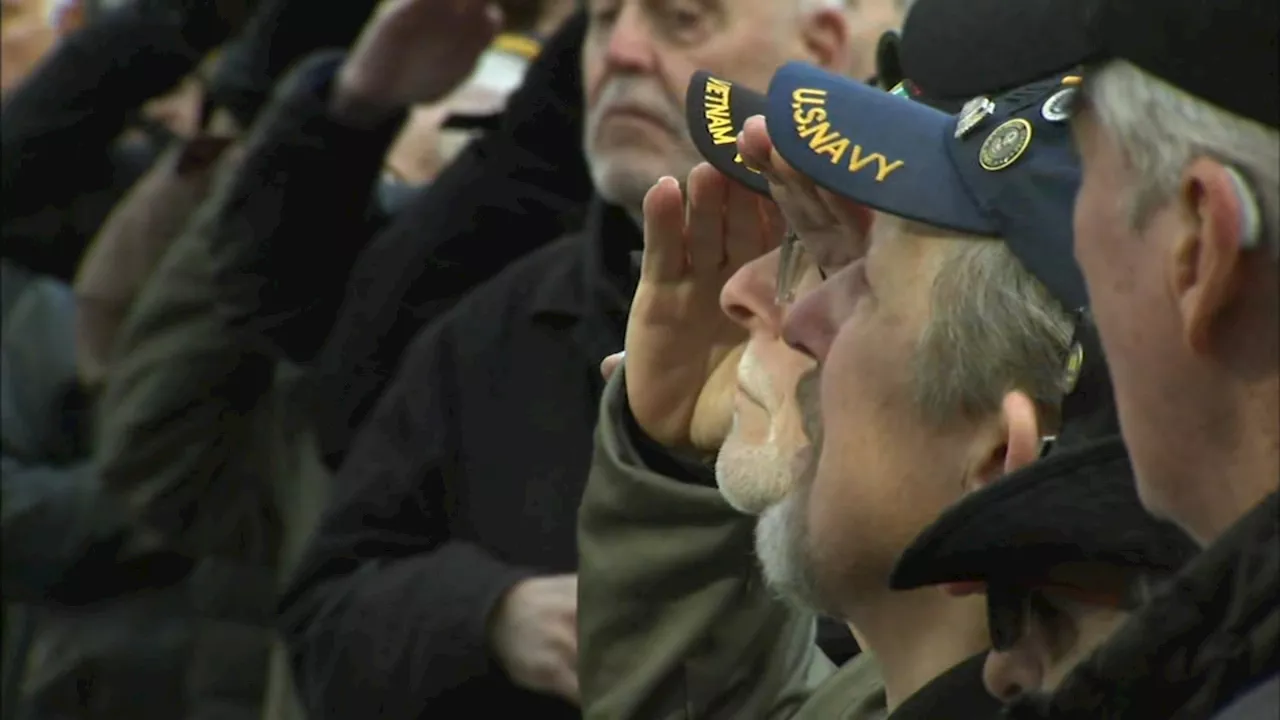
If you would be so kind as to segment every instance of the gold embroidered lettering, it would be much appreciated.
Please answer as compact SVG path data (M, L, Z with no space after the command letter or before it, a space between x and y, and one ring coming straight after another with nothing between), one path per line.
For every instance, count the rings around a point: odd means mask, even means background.
M881 182L897 169L905 165L904 161L899 160L890 162L885 156L879 153L873 153L863 156L863 148L859 145L855 145L851 155L848 170L852 173L858 172L873 162L877 163L876 182Z
M825 109L820 107L814 107L806 109L796 106L792 106L797 108L793 114L793 120L799 130L814 124L824 122L827 118L827 114Z
M713 78L708 78L705 88L704 103L704 114L707 124L707 130L715 145L721 145L735 143L737 134L734 130L729 102L731 85Z
M809 139L809 147L815 151L823 145L837 141L840 137L839 133L832 130L828 122L822 122L801 129L798 133L800 137Z
M877 163L876 182L882 182L895 170L906 164L901 160L893 160L892 162L878 152L863 156L863 145L854 145L854 152L849 159L849 173L855 173L873 163Z
M848 149L851 143L848 139L836 136L839 138L813 149L816 155L828 155L830 158L830 162L834 165L839 163L844 154Z
M827 96L827 91L819 89L807 88L797 88L793 93L793 103L800 105L825 105L825 100Z
M895 171L905 165L905 161L891 161L881 153L865 153L861 145L856 144L833 129L828 121L828 113L825 107L827 91L810 88L797 88L792 95L793 120L799 137L808 141L808 146L814 154L826 156L831 164L838 165L849 155L847 171L855 174L875 163L875 182L882 182Z

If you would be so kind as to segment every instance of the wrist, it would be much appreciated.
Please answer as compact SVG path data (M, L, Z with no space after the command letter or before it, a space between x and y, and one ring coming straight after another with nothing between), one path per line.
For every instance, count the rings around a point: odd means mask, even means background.
M682 482L716 488L715 469L716 455L687 449L673 448L653 438L642 428L632 412L626 390L624 368L619 368L617 372L621 386L621 404L617 412L622 432L644 466L661 475Z
M341 70L333 85L329 100L329 111L337 119L346 124L356 128L373 129L395 118L401 109L385 102L371 98L367 95L353 88Z

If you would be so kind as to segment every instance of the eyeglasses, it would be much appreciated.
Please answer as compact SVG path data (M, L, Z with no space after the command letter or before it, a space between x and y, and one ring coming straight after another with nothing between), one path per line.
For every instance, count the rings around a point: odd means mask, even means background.
M803 244L794 230L789 228L786 232L780 245L780 249L775 302L780 307L785 307L794 302L799 282L803 276L807 254Z

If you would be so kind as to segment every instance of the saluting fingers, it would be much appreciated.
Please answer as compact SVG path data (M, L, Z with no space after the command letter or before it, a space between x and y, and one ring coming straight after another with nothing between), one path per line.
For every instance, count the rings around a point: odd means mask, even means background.
M641 277L656 282L666 282L678 280L683 276L685 265L685 216L683 192L675 178L663 177L647 193L643 202L644 238L644 249L641 264Z
M707 163L700 163L690 173L688 183L688 197L686 247L692 270L697 273L718 272L723 268L725 260L725 207L728 188L727 180L720 173Z
M725 228L726 272L730 274L767 251L767 237L769 230L760 212L760 197L745 187L735 182L728 182L727 197L725 209Z
M767 253L780 246L782 240L787 230L787 223L777 204L771 199L760 197L757 201L756 211L761 224L764 239L762 254Z
M870 230L874 216L873 211L866 206L819 188L815 191L820 200L845 231L844 234L851 244L849 251L854 259L865 256L869 247Z
M794 171L774 149L768 134L765 119L760 115L748 119L739 140L739 151L745 160L769 181L771 193L778 204L791 227L799 234L827 229L836 223L836 218L824 205L816 193L816 188L811 181Z

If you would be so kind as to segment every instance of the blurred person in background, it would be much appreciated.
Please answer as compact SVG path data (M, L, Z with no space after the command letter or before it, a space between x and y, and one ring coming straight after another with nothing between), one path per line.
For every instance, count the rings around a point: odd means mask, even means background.
M395 718L434 712L483 713L499 704L566 717L577 716L575 517L587 469L599 395L598 358L621 343L633 279L633 255L642 245L637 224L644 192L659 175L686 173L698 157L685 131L683 98L689 75L703 63L761 82L785 58L806 57L843 70L857 50L848 44L847 17L838 3L655 4L604 1L588 3L581 65L585 120L580 138L596 193L584 228L526 256L470 294L419 336L346 458L334 484L336 495L282 604L282 624L295 652L295 669L315 717L343 717L378 702ZM500 242L524 230L512 222Z
M13 677L27 689L4 694L42 714L57 712L76 717L178 717L212 710L255 717L262 713L275 589L270 540L257 544L264 552L237 554L234 542L206 546L200 555L160 535L139 518L134 496L108 473L109 463L60 495L54 483L22 483L21 465L31 463L26 446L11 446L6 437L6 571L27 568L24 550L43 547L36 521L55 521L78 508L92 508L100 515L128 508L116 527L91 526L93 545L86 551L72 532L58 548L75 565L68 572L36 553L37 580L53 587L18 596L40 607L30 652L17 653ZM201 81L190 82L157 103L174 100L172 117L153 104L144 108L143 86L186 61L184 75L195 66L193 50L225 36L220 16L196 13L214 10L214 4L196 3L188 14L129 3L94 15L89 28L68 37L4 107L5 141L25 174L5 177L33 197L35 188L22 183L56 152L83 150L83 140L114 139L103 128L122 117L115 130L142 128L124 141L157 152L172 140L175 146L113 211L98 233L77 283L77 311L44 318L46 333L6 337L6 356L30 360L32 364L15 363L5 371L33 390L45 386L30 375L32 367L46 373L66 367L64 357L23 354L12 347L77 327L81 347L60 346L79 359L81 384L111 397L114 346L122 317L140 294L142 307L167 306L147 299L172 293L171 285L158 291L141 292L207 189L216 160L236 136L201 133ZM192 273L189 251L167 265L169 282L190 282L208 268L197 249ZM305 55L308 42L324 46L342 33L314 23L287 38ZM113 403L100 405L106 420L96 428L79 427L95 439L78 447L86 455L113 436ZM45 260L60 271L79 262L79 247L61 246L58 253L20 258L33 266ZM211 460L209 469L235 473L252 449L232 443L225 461ZM38 128L35 119L72 111L84 116L60 138L57 126ZM181 365L186 356L162 347L160 356L134 355L143 365L160 359ZM163 462L165 456L145 440L131 450ZM78 502L60 515L51 515L59 498ZM71 616L63 610L70 603L93 608ZM225 346L234 333L203 336ZM20 432L6 408L6 432ZM275 474L297 481L290 465ZM156 556L171 562L164 572L156 569ZM226 380L226 365L213 367L220 381ZM176 41L184 52L163 55ZM289 689L287 675L275 686ZM235 345L223 358L243 352ZM23 586L5 583L17 593Z
M273 649L270 668L264 664L269 636L261 619L272 607L276 576L289 571L327 498L328 474L318 461L310 419L327 398L315 394L303 368L280 360L230 320L223 307L245 304L244 292L261 280L251 276L224 283L214 259L237 261L236 253L253 252L252 236L225 247L217 244L228 207L236 210L237 181L265 157L287 156L289 145L274 142L272 124L289 111L288 103L308 88L318 60L336 69L335 57L358 69L391 56L440 88L424 91L423 100L442 95L468 75L467 56L474 60L485 48L492 28L482 24L466 35L453 23L405 25L394 4L372 18L353 52L329 51L307 60L266 99L256 94L264 75L287 65L275 53L283 46L306 55L320 32L300 24L310 16L303 2L270 2L221 56L234 73L220 62L209 78L213 130L221 119L250 132L239 159L167 251L158 257L117 233L115 246L96 245L82 270L84 301L95 300L96 322L81 323L96 358L85 358L102 381L97 455L107 486L128 500L146 534L199 560L196 575L207 588L197 608L210 631L200 637L216 648L204 666L211 678L235 679L251 690L267 677L264 713L273 718L304 717L284 655ZM143 204L137 219L168 225L167 209ZM150 257L155 269L147 283L130 283L141 256ZM434 55L421 63L407 57L416 51ZM349 172L338 159L328 158L334 172ZM433 57L449 57L446 67Z
M191 568L190 560L160 547L133 554L121 551L135 527L125 504L104 489L93 462L93 398L76 373L76 304L68 284L84 246L116 202L164 150L167 140L150 144L118 139L143 103L192 70L200 56L229 33L233 24L213 13L175 11L161 16L133 7L102 13L88 27L76 28L88 7L60 2L50 22L64 37L51 45L37 66L5 94L3 110L4 232L4 465L3 478L5 598L7 604L4 710L44 717L181 717L185 707L190 630L183 591L175 588ZM172 148L156 172L168 173L174 161L190 162L182 146ZM10 9L6 5L4 30L11 30ZM149 62L131 63L141 52Z
M178 207L195 208L185 195L169 197L181 183L141 185L111 219L83 264L77 286L84 314L80 323L82 372L100 388L95 452L104 484L130 507L137 528L128 552L160 545L190 558L196 563L185 585L193 630L189 648L195 662L186 683L186 707L193 713L217 706L225 711L279 718L303 718L283 655L273 643L272 618L279 577L295 558L327 495L327 477L314 446L304 372L264 351L252 336L229 325L220 305L243 284L225 285L216 276L209 225L221 217L230 183L223 180L185 222ZM234 179L249 152L231 142L254 130L258 113L269 108L255 90L272 84L276 75L321 46L350 44L360 27L341 26L361 11L357 3L319 23L297 2L269 2L201 77L203 111L192 117L190 105L178 107L183 122L197 121L187 150L225 158L224 176ZM227 93L224 61L232 64L239 94ZM178 164L179 179L191 168Z
M496 117L471 118L474 137L423 193L416 186L387 180L385 169L391 144L404 129L407 109L441 100L475 68L476 55L456 52L453 28L438 26L371 35L360 51L321 50L302 60L267 104L260 69L279 66L274 57L244 40L229 48L209 87L215 105L243 121L255 107L262 107L239 171L230 177L217 202L216 216L204 226L219 291L216 303L227 321L292 363L307 365L323 404L314 413L325 464L335 468L416 331L516 258L581 225L590 189L581 153L579 58L583 22L580 13L545 40L519 87ZM274 28L310 22L309 4L273 0L244 35L271 37ZM544 18L556 18L558 3L540 4ZM326 253L314 253L316 238L325 238ZM310 271L295 272L303 259Z
M340 464L357 429L388 382L416 331L451 307L464 294L522 256L581 226L592 190L583 159L579 49L582 15L561 30L536 60L527 79L492 126L486 125L433 183L432 192L414 193L403 184L379 183L387 151L402 126L404 109L423 101L417 83L424 75L455 64L432 57L430 42L413 49L422 62L407 65L400 54L368 59L376 69L359 74L359 82L333 83L342 61L336 57L314 59L260 133L260 145L273 151L251 152L230 193L213 247L223 281L233 284L246 277L262 277L253 302L226 306L227 315L292 360L310 364L331 401L317 414L322 451L330 468ZM868 40L848 57L848 67L861 73L873 65L875 32L898 14L882 10L905 6L893 0L847 3L808 1L802 8L843 8L851 38ZM213 94L235 96L237 82L222 82L240 63L223 64ZM531 3L512 3L511 22L532 17ZM410 199L395 207L368 199L372 193ZM334 238L321 258L312 252L316 235ZM556 3L539 4L542 17L556 17ZM295 273L297 259L306 257L312 272Z
M0 97L5 96L31 72L34 67L55 42L57 34L51 11L52 0L3 0L0 22Z
M450 163L475 136L476 132L492 126L498 114L504 109L508 96L520 86L530 65L541 49L542 43L560 27L574 10L574 0L509 0L498 4L503 13L503 31L480 57L474 71L459 87L438 103L414 108L387 156L386 173L391 182L389 189L400 201L433 178L442 168Z
M172 91L220 43L229 36L246 11L240 0L217 2L191 0L163 8L145 3L128 3L119 8L94 14L92 23L61 38L19 84L8 87L2 104L1 202L3 206L3 257L25 268L69 283L84 249L116 202L141 176L173 137L172 133L135 132L148 127L142 105ZM49 168L75 168L75 172L49 172Z

